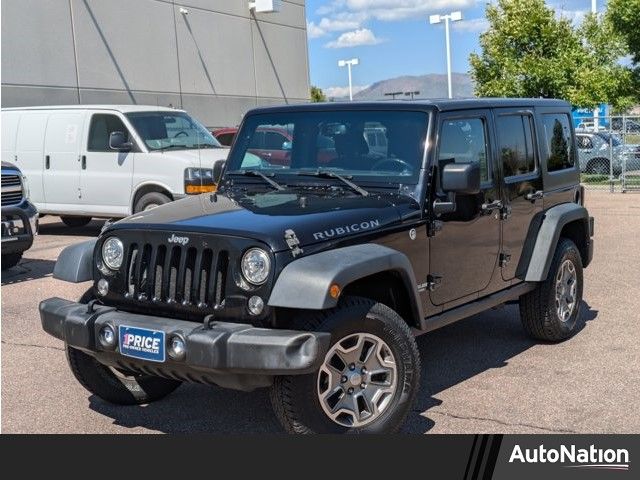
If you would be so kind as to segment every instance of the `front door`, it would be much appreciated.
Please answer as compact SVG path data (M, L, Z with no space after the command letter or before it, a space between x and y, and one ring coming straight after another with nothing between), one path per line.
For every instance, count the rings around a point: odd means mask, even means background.
M81 185L82 197L81 202L90 211L107 215L120 215L128 213L131 200L131 192L135 153L133 151L125 152L114 151L109 146L109 137L112 132L121 131L130 139L130 135L127 128L117 115L109 113L93 113L90 120L87 138L81 161Z
M480 163L482 181L480 194L471 195L456 195L456 212L440 215L442 229L430 239L430 276L434 283L429 296L433 304L442 305L483 290L489 285L498 260L500 241L500 200L493 167L490 137L491 133L489 111L479 110L460 114L451 113L442 116L439 125L438 145L436 155L439 173L447 163Z
M502 236L503 240L500 265L503 280L510 280L515 277L518 265L533 218L543 207L543 186L536 145L537 141L533 112L510 109L496 109L495 114L499 163L501 164L504 181L503 200L505 207Z

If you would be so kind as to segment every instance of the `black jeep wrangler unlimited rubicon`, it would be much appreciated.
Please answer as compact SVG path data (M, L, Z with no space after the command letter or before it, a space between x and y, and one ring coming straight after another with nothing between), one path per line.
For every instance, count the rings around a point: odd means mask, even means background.
M518 301L525 331L538 340L558 342L579 331L584 269L591 261L593 249L593 220L585 210L569 104L557 100L482 99L453 101L300 105L256 109L247 114L232 148L217 193L202 194L135 215L107 226L98 239L65 248L55 266L54 277L73 282L93 281L93 286L78 303L54 297L40 303L42 326L49 333L65 342L70 368L81 384L104 400L118 404L139 404L161 399L186 381L246 390L270 386L273 408L289 432L394 432L402 426L418 390L422 366L414 337L504 303Z

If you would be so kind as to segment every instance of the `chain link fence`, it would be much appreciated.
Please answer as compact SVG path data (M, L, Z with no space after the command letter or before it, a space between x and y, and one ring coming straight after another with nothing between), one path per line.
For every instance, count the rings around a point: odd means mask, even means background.
M582 118L576 128L576 137L582 184L587 188L617 192L640 191L640 116L611 116L595 118Z

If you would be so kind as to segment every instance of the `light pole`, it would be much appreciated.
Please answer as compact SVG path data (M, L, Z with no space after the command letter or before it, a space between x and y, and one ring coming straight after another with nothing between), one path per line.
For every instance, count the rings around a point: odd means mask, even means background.
M347 66L348 68L349 91L349 95L350 101L353 101L352 82L352 74L351 67L359 64L359 58L353 58L349 60L341 60L337 63L339 67L343 67Z
M593 120L594 130L598 131L599 129L599 104L593 111ZM592 14L597 15L597 0L592 0L592 4L591 8Z
M450 36L449 21L458 21L462 20L462 12L456 11L446 15L435 14L429 17L430 24L439 24L444 20L445 24L446 46L447 67L448 89L448 97L451 98L453 97L452 93L451 62Z

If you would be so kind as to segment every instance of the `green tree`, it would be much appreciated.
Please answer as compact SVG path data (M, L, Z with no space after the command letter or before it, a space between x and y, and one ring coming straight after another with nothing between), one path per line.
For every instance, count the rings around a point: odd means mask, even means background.
M556 17L554 10L546 6L544 0L499 0L494 4L488 4L486 14L491 28L480 36L481 53L470 55L471 73L476 83L476 95L483 96L562 98L577 106L591 108L602 102L612 103L618 109L630 104L630 90L633 90L630 70L618 64L619 57L624 54L624 45L607 20L589 16L580 28L574 28L568 19Z
M626 43L630 52L633 56L633 62L640 65L640 29L639 25L640 19L640 0L609 0L607 4L607 17L611 23L616 32L622 36Z
M323 102L327 101L327 99L324 93L321 88L315 86L311 86L311 101L314 102Z

